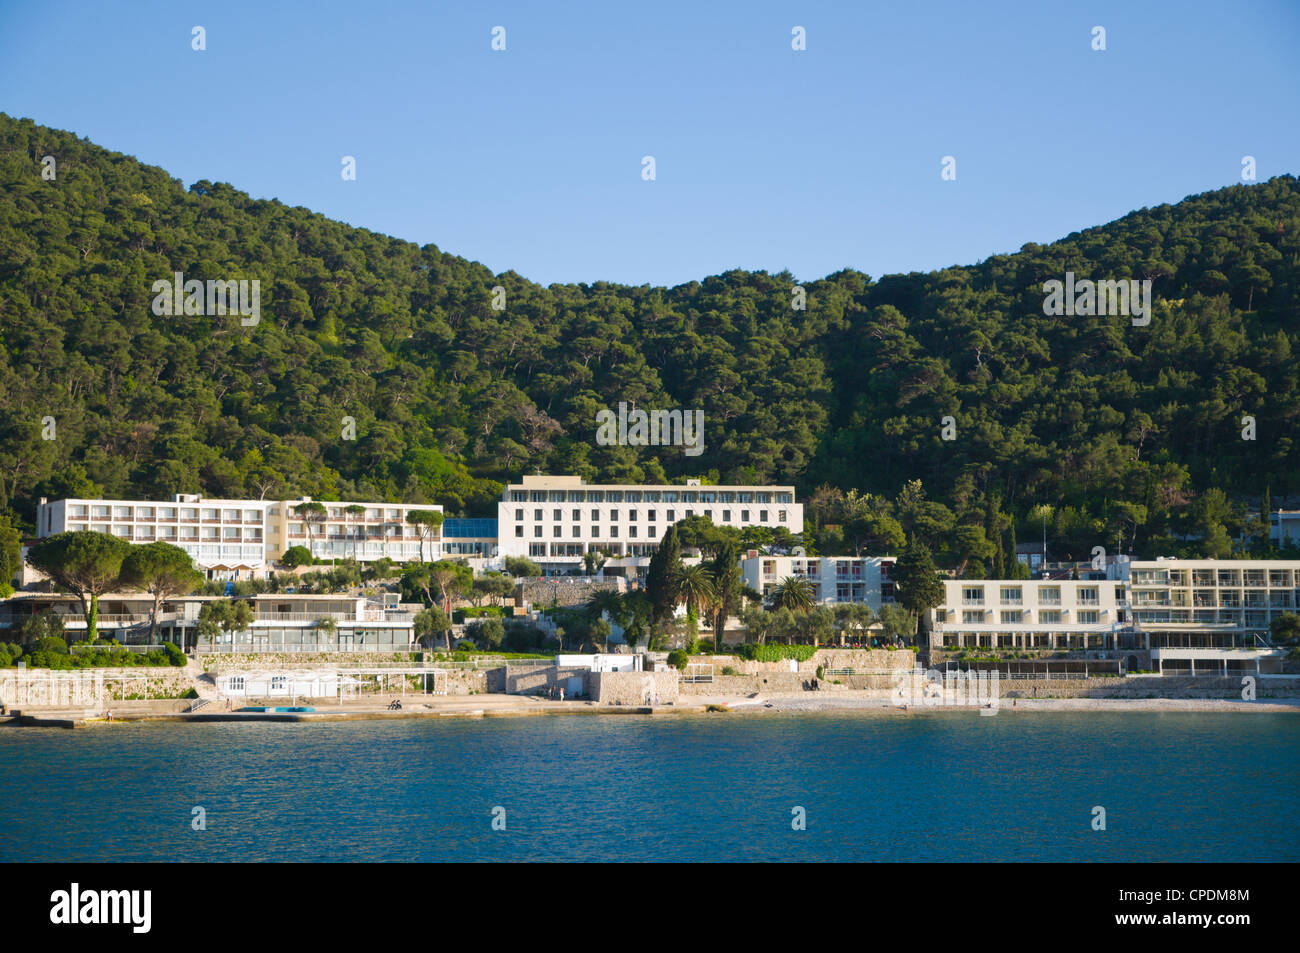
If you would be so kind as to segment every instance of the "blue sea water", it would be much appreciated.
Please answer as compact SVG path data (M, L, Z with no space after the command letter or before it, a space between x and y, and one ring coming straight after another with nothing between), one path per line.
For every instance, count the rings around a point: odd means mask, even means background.
M0 817L0 860L8 861L1179 861L1297 861L1300 857L1292 821L1300 764L1300 718L1287 715L1171 713L1024 713L982 717L970 711L794 715L582 716L340 723L160 724L125 723L74 730L0 728L0 783L9 796ZM191 828L194 807L206 812L206 831ZM1105 808L1106 830L1092 829L1097 806ZM793 830L794 808L803 808L807 829ZM504 808L505 830L492 829L495 808Z

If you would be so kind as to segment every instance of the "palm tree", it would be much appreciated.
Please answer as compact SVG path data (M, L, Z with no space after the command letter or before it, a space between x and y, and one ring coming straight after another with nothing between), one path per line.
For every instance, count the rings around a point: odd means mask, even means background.
M685 603L689 615L696 615L699 609L708 605L714 596L714 587L712 577L703 564L682 565L677 574L677 587L680 600Z
M814 605L814 591L811 583L806 578L791 576L786 576L772 591L771 596L772 606L779 608L787 608L793 611L806 612Z

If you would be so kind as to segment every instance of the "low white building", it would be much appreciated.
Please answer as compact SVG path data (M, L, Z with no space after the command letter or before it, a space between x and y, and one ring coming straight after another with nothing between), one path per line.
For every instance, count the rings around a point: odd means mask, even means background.
M640 671L642 667L642 654L620 654L597 653L595 654L581 654L557 655L555 665L560 668L586 668L593 672L617 672Z

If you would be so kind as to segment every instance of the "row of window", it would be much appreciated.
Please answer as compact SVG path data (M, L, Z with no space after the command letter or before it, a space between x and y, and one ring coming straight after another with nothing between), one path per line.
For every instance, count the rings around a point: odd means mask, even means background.
M224 541L261 543L263 539L261 528L207 527L179 527L171 526L149 527L127 526L111 526L104 524L93 524L88 528L94 532L99 532L138 542L145 542L157 540L171 542Z
M1282 569L1197 569L1191 571L1191 585L1199 587L1228 586L1258 588L1267 586L1274 587L1292 587L1295 577L1292 570ZM1134 570L1132 580L1134 586L1188 588L1188 570Z
M620 521L620 509L611 509L606 517L597 509L591 509L590 514L590 521L594 523L607 520L613 522ZM551 520L557 522L564 521L564 510L556 508L551 510ZM628 509L627 522L638 522L641 511L634 509ZM576 507L570 510L570 520L579 523L582 519L582 511ZM733 518L733 510L722 510L721 515L722 523L731 523ZM658 510L649 508L646 512L647 522L656 522L658 518ZM740 523L750 524L751 510L740 510ZM544 520L545 509L537 508L533 510L533 520L539 522ZM666 512L666 521L674 524L677 520L676 510L669 508ZM515 522L524 522L526 511L522 508L515 508ZM769 519L769 510L759 510L759 523L767 523ZM778 522L784 523L788 521L788 511L778 510ZM712 521L713 517L713 510L703 510L703 516ZM684 518L692 518L696 513L689 509L684 511Z
M602 538L617 539L620 535L620 527L615 525L608 527L607 533L603 533L599 526L591 526L588 532L584 534L580 526L571 526L571 537L577 539L587 538L598 539ZM656 527L652 525L646 528L646 537L657 540L660 538ZM534 538L540 538L544 536L544 527L540 525L535 525L532 534ZM552 537L561 539L563 527L555 524L552 528ZM639 526L628 526L628 538L637 538ZM521 525L515 525L515 538L523 538L525 528Z
M788 491L663 490L510 490L509 502L556 503L642 503L658 503L793 504L795 496Z
M999 591L999 602L1004 605L1021 605L1024 600L1024 586L1000 586ZM1061 605L1061 587L1057 586L1036 587L1038 605ZM962 586L962 605L983 605L985 600L985 586ZM1076 602L1081 605L1100 605L1099 586L1081 586L1076 589ZM1115 599L1121 603L1125 601L1125 593L1123 584L1117 584L1115 588Z
M1018 610L1000 611L1000 624L1028 624L1027 613ZM1082 625L1097 624L1101 621L1099 610L1079 610L1076 615L1076 623ZM1038 611L1038 624L1062 624L1062 610L1045 610ZM985 611L962 611L962 622L966 624L986 624Z
M995 643L998 648L1084 648L1099 649L1106 648L1113 641L1106 635L1054 633L1018 633L1013 635L973 634L964 637L953 634L944 634L943 639L944 648L973 647L993 648Z
M649 543L619 543L606 546L586 545L582 543L529 543L528 555L535 558L556 557L569 558L582 556L586 551L595 552L599 549L607 549L616 555L637 556L650 556L658 549L658 542Z
M235 509L172 507L125 507L91 506L88 517L85 504L69 507L68 519L73 520L114 520L144 522L161 520L166 521L196 522L200 521L241 522L259 523L263 521L263 511L254 509L246 510Z
M170 506L120 506L73 504L68 507L68 519L126 520L143 521L160 520L190 522L218 520L224 522L263 522L264 511L260 509L244 508ZM412 508L388 509L381 507L367 507L363 513L348 514L343 506L328 506L326 519L347 521L360 520L383 521L403 521L406 510ZM269 511L274 515L281 515L281 509L277 505ZM293 506L288 506L284 515L293 515Z

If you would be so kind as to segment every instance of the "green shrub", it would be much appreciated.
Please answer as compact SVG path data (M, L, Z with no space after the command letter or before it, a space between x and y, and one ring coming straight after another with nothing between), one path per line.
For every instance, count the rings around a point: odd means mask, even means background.
M476 619L466 627L466 634L485 649L493 650L501 648L505 634L505 626L500 618L491 617Z
M164 650L168 663L173 666L182 667L187 664L187 658L185 654L178 646L173 643L164 643Z
M0 648L0 668L10 668L13 664L13 657L6 651Z
M689 662L689 656L687 652L680 649L669 652L667 660L667 664L682 671Z
M725 676L734 676L742 674L732 666L722 666L721 674Z
M491 618L505 618L506 610L503 606L490 605L478 607L467 607L453 611L453 622L460 623L470 619Z
M817 652L817 647L808 645L764 644L745 643L737 647L737 653L741 658L752 661L769 662L791 659L801 662L809 659Z

